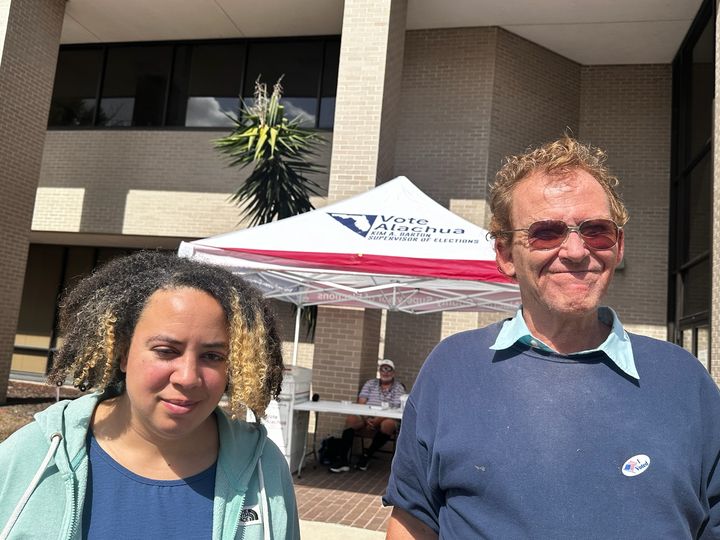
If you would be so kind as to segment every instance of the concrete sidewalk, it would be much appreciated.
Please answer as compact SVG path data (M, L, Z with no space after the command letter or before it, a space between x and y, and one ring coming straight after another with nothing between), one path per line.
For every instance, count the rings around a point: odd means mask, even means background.
M301 536L303 540L383 540L386 534L383 532L351 527L337 524L300 520L300 524Z

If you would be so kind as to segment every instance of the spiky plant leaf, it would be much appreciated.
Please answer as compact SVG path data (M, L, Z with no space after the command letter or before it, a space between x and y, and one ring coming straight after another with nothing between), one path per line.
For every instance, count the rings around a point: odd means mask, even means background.
M300 127L300 118L289 119L285 117L285 108L281 103L282 94L281 77L273 87L272 93L268 96L267 85L258 79L255 83L254 100L249 105L243 101L237 118L229 116L235 124L231 134L214 141L215 148L227 157L228 165L242 168L252 165L252 171L244 183L237 188L229 199L243 209L242 215L252 227L306 212L314 209L309 197L319 194L320 187L308 176L324 172L324 168L315 163L319 146L324 142L315 131ZM317 311L314 307L303 308L302 316L307 325L309 334L314 335Z

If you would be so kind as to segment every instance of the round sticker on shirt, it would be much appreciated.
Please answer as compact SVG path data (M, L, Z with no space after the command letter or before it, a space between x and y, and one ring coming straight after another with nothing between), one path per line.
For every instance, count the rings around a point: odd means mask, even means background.
M628 459L622 466L622 474L628 477L636 476L646 471L649 467L651 459L647 455L639 454Z

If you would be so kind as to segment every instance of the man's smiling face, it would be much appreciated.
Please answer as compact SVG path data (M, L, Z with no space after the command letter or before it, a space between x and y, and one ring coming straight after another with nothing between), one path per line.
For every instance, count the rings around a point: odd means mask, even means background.
M558 248L547 250L533 249L528 243L527 232L515 232L511 239L497 241L497 262L501 270L517 280L520 287L524 313L529 313L534 318L547 316L564 318L573 315L581 317L595 311L606 293L616 267L622 259L624 244L623 232L621 230L617 245L601 250L588 248L578 233L572 231ZM586 171L577 169L561 175L549 175L543 172L536 172L521 181L513 190L511 213L512 228L526 228L534 222L545 220L563 220L567 225L575 226L588 219L599 218L612 219L607 196L600 184Z

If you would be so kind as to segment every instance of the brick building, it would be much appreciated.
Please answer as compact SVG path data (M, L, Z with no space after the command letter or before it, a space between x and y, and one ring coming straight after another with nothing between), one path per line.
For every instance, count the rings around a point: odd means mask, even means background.
M487 226L486 191L503 156L572 131L579 139L607 149L612 170L620 177L631 220L627 227L627 256L607 299L630 330L678 342L696 354L720 383L720 251L720 182L715 180L720 151L713 134L720 134L720 113L713 110L718 65L715 0L666 3L652 0L622 6L599 1L587 7L560 0L538 10L532 2L462 2L458 0L307 0L301 14L290 1L262 5L228 0L160 1L128 4L106 0L0 0L0 147L4 276L0 288L0 403L4 399L9 371L42 372L57 340L55 299L60 291L99 262L134 248L177 248L179 242L225 232L238 226L238 209L227 201L243 174L227 167L212 147L212 140L229 132L225 115L237 109L237 95L250 96L258 74L271 82L284 72L287 102L328 140L320 159L329 171L316 179L325 190L316 207L356 194L398 175L405 175L434 199L472 222ZM363 380L373 376L379 352L395 360L400 378L410 386L426 354L443 336L497 319L503 314L446 313L420 316L322 307L314 340L301 343L300 364L314 367L314 390L329 399L352 399ZM290 306L277 304L289 350L293 332Z

